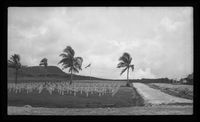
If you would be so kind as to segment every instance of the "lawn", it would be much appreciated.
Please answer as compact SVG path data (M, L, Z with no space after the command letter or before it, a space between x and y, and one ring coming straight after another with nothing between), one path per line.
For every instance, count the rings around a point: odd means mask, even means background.
M30 105L34 107L43 107L56 108L54 107L61 108L63 107L68 108L95 108L102 107L100 108L107 107L120 107L139 106L143 106L143 100L133 87L120 87L116 94L113 97L111 93L102 94L100 97L99 94L95 92L93 93L89 92L88 97L85 92L81 93L79 92L81 91L76 92L76 96L75 97L73 92L68 92L68 93L65 91L64 95L60 94L56 91L53 91L51 95L47 90L44 89L41 93L37 93L39 92L35 90L31 91L33 92L27 93L26 90L22 90L20 93L16 93L13 91L8 92L8 106L19 106Z

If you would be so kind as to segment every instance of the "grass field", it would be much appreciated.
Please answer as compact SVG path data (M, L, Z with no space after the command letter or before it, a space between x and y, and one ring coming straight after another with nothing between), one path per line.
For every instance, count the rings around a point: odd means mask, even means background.
M80 91L76 92L76 96L74 96L74 92L69 92L65 91L64 95L60 94L59 92L55 90L50 94L48 90L44 89L39 94L37 89L35 89L31 92L27 93L27 89L21 89L21 92L18 91L17 94L14 90L8 91L8 115L193 115L193 105L191 104L185 105L187 104L176 104L158 105L148 106L144 105L144 99L139 95L134 87L126 87L122 85L127 82L121 82L121 86L113 96L111 92L107 92L99 96L99 92L92 92L94 93L89 92L88 97L84 91L81 95ZM186 87L192 90L191 86L184 85L178 86L179 85L163 84L157 84L148 84L149 86L154 87L157 85L156 89L167 88L177 88L182 89ZM91 81L84 80L79 82L78 80L73 82L75 83L88 84L92 84ZM105 81L96 81L92 83L96 84L100 83L105 86ZM106 82L109 84L114 82ZM35 83L38 81L34 82Z
M167 94L175 96L184 98L193 100L193 85L184 85L176 84L160 83L151 83L147 84L147 85L153 88L161 90L163 92L167 93Z
M64 95L60 94L56 91L53 91L51 95L47 90L43 89L41 93L38 93L38 91L34 90L28 94L27 91L23 89L20 93L16 93L13 91L8 92L8 106L19 106L30 105L36 107L55 107L59 108L63 107L72 108L87 108L108 107L119 107L138 106L142 106L143 104L143 100L133 87L120 87L118 91L117 92L113 97L111 93L106 93L99 96L99 94L95 92L94 93L90 92L87 96L85 92L81 93L80 91L76 92L76 96L74 96L74 93L65 91ZM81 81L81 83L83 82L87 82L85 81Z

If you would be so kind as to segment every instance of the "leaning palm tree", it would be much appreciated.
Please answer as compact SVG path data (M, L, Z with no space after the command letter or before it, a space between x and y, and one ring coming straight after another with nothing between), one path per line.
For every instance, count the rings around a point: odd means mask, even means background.
M120 74L121 76L127 69L127 86L130 86L129 77L129 68L131 68L133 72L134 68L134 66L135 65L131 64L132 58L129 53L125 52L119 59L120 63L118 64L117 68L124 68Z
M70 84L72 83L72 77L73 73L72 75L73 71L75 73L79 73L79 70L82 70L81 65L82 67L83 58L81 57L75 57L75 53L71 46L67 46L60 55L62 58L62 60L57 64L62 64L63 68L61 69L69 68L69 72L71 73L71 77Z
M45 77L46 79L47 71L47 67L48 65L47 60L48 62L47 58L43 58L40 62L39 66L40 64L40 66L43 65L45 69Z
M12 55L8 61L8 67L15 68L16 71L15 74L16 72L15 77L15 85L17 82L17 77L18 79L17 75L18 77L18 71L21 67L20 59L20 55L16 54Z

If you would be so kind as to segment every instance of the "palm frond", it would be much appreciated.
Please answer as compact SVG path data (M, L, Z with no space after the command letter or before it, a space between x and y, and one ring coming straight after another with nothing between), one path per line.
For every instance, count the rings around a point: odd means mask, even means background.
M128 64L130 64L132 60L132 57L130 57L128 61L129 61Z
M74 66L80 70L82 70L82 67L81 69L82 65L83 59L82 57L75 57L74 60Z
M78 72L76 73L80 72L76 69L77 68L72 66L69 68L69 72L71 72L71 71L75 73Z
M17 54L15 54L11 56L10 59L9 61L8 59L8 66L14 68L16 68L18 70L21 66L20 60L20 56Z
M72 67L70 65L68 72L71 72L72 71Z
M124 62L120 62L117 66L117 68L126 67L128 65Z
M62 70L70 67L70 65L68 64L62 64L64 65L62 69Z
M62 66L63 68L61 69L69 68L69 72L72 72L79 73L79 70L82 70L81 65L82 67L83 58L81 57L74 57L75 53L71 46L67 46L63 51L65 53L61 53L59 56L63 57L62 58L58 63L58 64L62 64Z
M130 65L130 67L132 70L133 72L134 68L134 65Z
M128 62L126 58L123 56L122 55L119 59L119 61Z
M72 64L72 59L68 58L63 58L58 64L62 63L65 64Z
M130 60L130 54L125 52L119 59L119 60L129 64Z
M44 58L40 61L43 62L47 62L47 58Z
M11 64L15 63L11 60L8 60L9 65L10 64Z
M78 69L76 69L76 67L71 68L74 70L71 70L75 73L79 73Z
M43 58L40 62L39 66L40 64L40 66L43 65L46 67L47 67L48 63L47 61L49 60L47 58Z
M12 60L17 63L20 61L20 56L18 54L14 54L12 57Z
M62 54L58 55L64 58L65 58L69 57L69 55L64 53L60 53Z
M40 64L40 66L45 64L43 63L45 62L40 62L39 66Z
M63 51L64 52L73 57L74 57L75 53L71 46L67 46Z
M125 69L124 68L120 74L121 76L128 68L127 66Z

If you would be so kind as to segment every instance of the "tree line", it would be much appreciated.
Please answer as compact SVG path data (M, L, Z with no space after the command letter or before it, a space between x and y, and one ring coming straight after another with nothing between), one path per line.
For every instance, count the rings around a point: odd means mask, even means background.
M66 46L66 47L59 56L63 58L57 63L62 65L62 70L66 69L70 69L67 71L70 72L71 79L70 80L70 84L72 83L73 79L73 73L79 73L80 69L81 71L82 69L83 58L78 56L79 57L75 57L75 53L74 49L70 46ZM135 65L131 64L132 58L129 53L125 52L119 59L120 62L118 63L117 68L124 68L120 74L121 76L126 70L127 72L127 86L131 86L131 83L129 81L129 71L131 68L132 72L134 70L134 66ZM13 54L15 55L11 55L10 59L8 61L8 67L14 68L16 72L15 73L15 83L17 83L18 76L18 72L20 68L24 67L28 67L26 66L21 65L20 60L21 59L19 54ZM39 66L44 66L45 70L45 78L46 78L48 63L48 59L46 58L44 58L40 61Z

